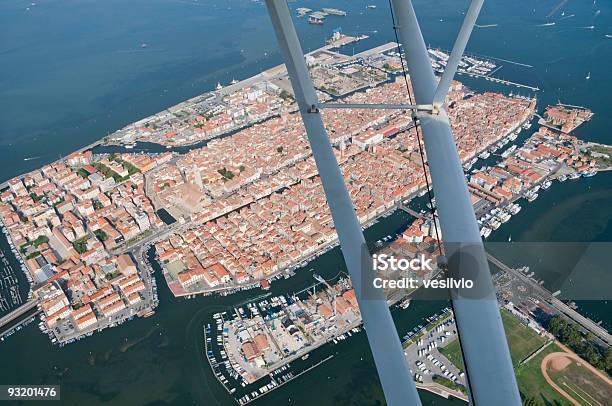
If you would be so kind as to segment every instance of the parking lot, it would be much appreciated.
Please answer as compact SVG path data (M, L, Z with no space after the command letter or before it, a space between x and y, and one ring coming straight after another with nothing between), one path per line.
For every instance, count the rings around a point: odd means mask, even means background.
M440 353L439 349L447 345L457 339L456 326L452 314L440 316L440 320L435 320L423 330L423 334L417 338L412 338L413 342L405 350L406 357L412 374L416 382L427 384L434 384L434 376L446 379L457 385L465 387L466 383L464 371L460 370L447 359L444 355Z

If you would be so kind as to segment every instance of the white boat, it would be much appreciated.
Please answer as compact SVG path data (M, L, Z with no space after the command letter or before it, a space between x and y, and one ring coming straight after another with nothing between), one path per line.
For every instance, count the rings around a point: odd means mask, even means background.
M491 229L487 227L483 227L480 232L480 233L483 238L487 238L491 233Z
M538 193L531 193L527 195L526 196L526 197L529 202L533 202L539 196Z
M549 180L546 180L546 181L542 183L541 188L545 190L549 188L552 184L553 183Z
M508 213L508 212L501 210L500 211L496 216L496 217L501 223L505 223L511 219L511 214Z
M490 157L490 155L491 155L489 151L486 150L482 152L477 156L482 159L486 159Z
M501 222L496 219L493 219L488 222L488 223L490 227L494 230L496 230L501 226Z
M587 178L590 177L595 176L596 173L598 173L594 170L590 170L582 173L582 176Z
M514 215L518 214L522 209L520 205L515 203L514 203L509 206L509 208L510 212Z
M516 145L513 145L510 147L501 154L503 158L507 158L511 153L515 151L517 147Z

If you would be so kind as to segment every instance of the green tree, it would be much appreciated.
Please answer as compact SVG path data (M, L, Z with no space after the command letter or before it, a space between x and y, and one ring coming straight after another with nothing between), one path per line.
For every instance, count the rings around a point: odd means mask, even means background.
M103 242L103 241L107 240L108 236L103 230L99 229L99 230L94 231L94 235L101 241Z
M38 247L40 244L47 243L48 243L49 239L47 236L43 235L41 235L31 242L34 247Z
M73 244L74 249L80 254L86 253L87 249L87 242L88 238L87 236L80 239L74 241Z
M218 174L219 172L225 179L230 180L235 176L231 171L224 167L224 168L218 170Z
M544 406L544 404L541 399L539 399L535 397L530 397L523 400L523 406Z

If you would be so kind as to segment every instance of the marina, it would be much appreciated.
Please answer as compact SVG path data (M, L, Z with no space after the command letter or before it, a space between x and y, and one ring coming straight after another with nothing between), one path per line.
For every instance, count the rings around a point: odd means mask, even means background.
M4 240L9 251L4 251L0 248L0 315L8 313L21 306L31 298L31 288L27 294L27 298L24 298L17 273L18 272L25 276L30 284L32 279L24 264L23 258L13 243L4 225L0 222L0 226L2 233L0 239ZM0 327L4 326L7 322L4 316L0 322Z
M230 335L228 324L236 320L246 320L266 314L270 317L275 318L277 313L295 304L300 294L304 295L310 288L295 294L290 298L283 295L270 297L255 302L247 303L245 308L241 306L234 309L234 315L227 312L213 314L214 327L209 323L204 326L204 346L207 359L215 376L228 393L234 397L239 404L247 404L310 371L331 359L333 354L319 354L309 362L311 352L327 342L337 343L359 332L362 328L354 324L315 344L307 347L306 352L300 351L286 355L282 361L265 366L266 372L259 375L253 375L246 359L236 353L232 347L235 343ZM268 339L272 339L276 348L279 344L268 334Z

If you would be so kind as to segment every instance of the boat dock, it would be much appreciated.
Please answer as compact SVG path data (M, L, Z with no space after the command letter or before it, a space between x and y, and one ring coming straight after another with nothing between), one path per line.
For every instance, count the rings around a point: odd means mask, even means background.
M474 77L480 78L497 83L514 86L520 88L524 88L535 92L540 90L539 87L527 85L503 79L497 78L492 77L488 75L482 75L475 73L469 72L465 72L457 71L458 74L468 75Z
M312 370L331 359L335 356L332 354L298 373L291 378L287 380L283 381L279 383L267 392L266 393L270 392L279 388L291 381ZM239 404L244 405L248 404L256 400L258 398L254 398L243 402L239 402Z

